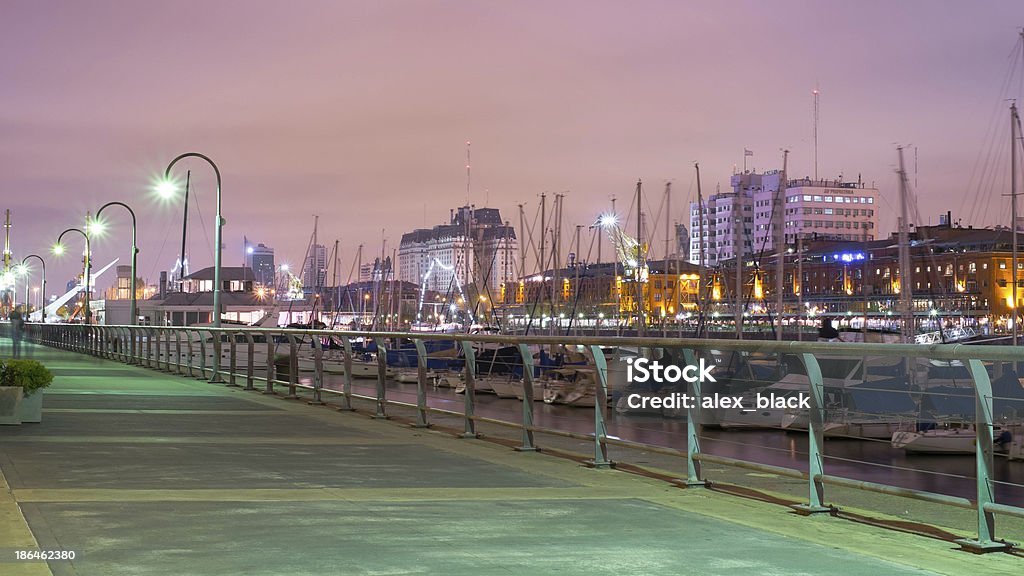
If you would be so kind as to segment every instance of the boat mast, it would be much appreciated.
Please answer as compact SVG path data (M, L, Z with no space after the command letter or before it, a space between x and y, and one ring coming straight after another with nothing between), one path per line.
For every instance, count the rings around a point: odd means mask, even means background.
M637 240L636 259L634 272L635 290L635 298L637 314L637 333L638 337L646 336L643 300L643 292L641 282L641 270L644 247L643 243L642 228L642 181L638 179L636 186L637 210Z
M338 268L340 264L340 255L339 250L340 240L336 238L334 249L335 258L333 263L334 267L332 286L331 297L332 311L331 326L332 330L336 325L341 304L338 289L339 283Z
M1015 101L1010 106L1011 118L1011 224L1010 230L1012 241L1012 302L1010 309L1012 316L1012 345L1017 347L1019 330L1018 325L1019 314L1017 310L1018 302L1018 286L1017 282L1018 274L1017 203L1017 129L1020 124Z
M744 262L743 251L743 229L744 221L742 201L743 194L742 190L743 181L741 176L740 189L735 194L732 208L733 214L732 218L734 225L734 253L736 270L735 285L734 319L736 340L743 340L742 324L743 320L743 266Z
M356 270L358 291L357 291L360 308L359 327L361 327L365 320L366 306L366 299L363 293L362 284L362 258L363 244L359 244L357 251L357 265Z
M699 164L695 162L697 188L698 210L698 241L699 245L698 256L698 323L696 336L700 337L700 331L704 321L705 309L705 290L704 285L706 280L705 259L704 226L704 205L703 201L699 168Z
M520 265L519 274L514 276L520 278L524 278L527 276L526 267L526 257L529 250L526 250L523 244L523 240L528 240L531 248L533 247L532 238L528 236L525 227L525 217L523 204L519 204L519 234L518 241L520 249Z
M913 315L910 267L910 251L908 209L908 197L909 193L903 155L903 148L898 146L899 166L900 207L901 215L899 229L900 296L901 328L901 335L905 343L913 343L915 331Z
M666 212L665 219L665 250L663 258L663 266L665 282L664 284L665 294L662 304L663 308L662 321L662 337L667 337L667 311L665 308L668 303L668 279L669 277L668 266L670 234L669 235L671 207L671 182L666 182L665 191ZM678 294L678 283L672 283L676 288L675 293ZM676 282L678 282L679 278L675 278ZM678 300L678 298L673 299Z
M776 315L776 340L780 342L783 338L783 296L784 284L783 280L785 251L784 246L785 242L784 231L784 204L787 181L788 150L783 150L783 166L775 195L772 214L773 218L772 225L774 229L774 241L777 258L775 277Z

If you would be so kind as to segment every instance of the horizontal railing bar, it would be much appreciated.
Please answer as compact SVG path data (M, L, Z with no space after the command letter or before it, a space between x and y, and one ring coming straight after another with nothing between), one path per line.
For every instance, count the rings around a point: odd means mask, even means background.
M823 483L890 495L905 497L930 502L944 504L966 509L976 509L976 504L965 498L952 496L930 492L881 484L868 481L857 480L828 475L817 476Z
M714 455L706 453L694 454L694 459L704 462L733 466L763 472L772 473L786 477L803 480L807 480L807 474L798 470L766 464L740 460L728 457Z
M1017 507L1009 505L997 503L988 503L984 505L984 510L992 512L1024 518L1024 508Z
M916 357L954 360L970 358L986 361L1024 361L1024 348L1009 346L972 346L968 344L901 344L822 342L781 342L773 340L741 340L608 336L532 336L465 334L418 332L363 332L272 328L226 328L202 327L194 330L210 333L236 334L253 333L327 337L331 336L368 339L379 338L396 338L430 340L448 340L503 344L548 344L590 346L656 348L684 347L704 351L711 350L793 354L814 353L847 356ZM181 327L147 327L148 330L181 330Z

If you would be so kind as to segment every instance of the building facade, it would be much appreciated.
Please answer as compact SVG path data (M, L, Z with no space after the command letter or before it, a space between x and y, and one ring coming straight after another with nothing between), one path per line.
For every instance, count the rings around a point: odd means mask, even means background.
M255 282L260 285L267 287L276 287L276 275L274 250L262 243L254 245L250 244L246 246L245 266L251 269L253 273Z
M327 267L327 254L325 246L320 244L312 244L308 253L302 269L301 279L304 287L308 290L318 287L322 288L326 279Z
M399 279L420 285L426 289L444 293L474 284L481 293L488 291L493 294L498 292L502 284L516 277L514 268L519 252L515 229L502 220L498 209L464 206L451 211L449 222L429 229L418 229L403 235L398 254Z
M695 203L691 203L689 262L698 263L703 249L705 264L713 266L741 255L772 252L776 250L772 221L780 216L775 210L780 210L786 246L794 246L799 239L873 242L877 236L877 212L878 190L864 185L862 181L848 182L837 180L790 179L786 183L784 193L778 193L782 177L780 170L761 173L746 172L731 176L731 192L713 194L705 201L702 211ZM780 197L783 206L775 206Z

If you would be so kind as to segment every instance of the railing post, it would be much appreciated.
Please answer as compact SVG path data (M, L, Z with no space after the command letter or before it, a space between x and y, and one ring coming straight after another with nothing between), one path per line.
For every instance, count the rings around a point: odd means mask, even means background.
M157 340L157 369L163 371L169 371L170 330L162 327L157 329L157 330L160 335ZM163 360L161 367L161 356ZM161 355L161 350L163 351Z
M229 339L229 369L228 382L225 386L232 387L240 387L236 382L237 358L237 333L232 332L227 334Z
M122 335L122 342L123 350L122 355L123 361L127 364L134 364L134 358L131 349L131 344L133 336L131 327L124 327L121 329Z
M809 463L808 475L809 489L809 500L808 504L794 505L793 508L805 514L815 514L828 512L832 509L823 505L823 497L824 487L821 479L824 474L822 451L824 442L823 432L824 422L824 414L823 381L820 367L813 354L801 353L800 358L805 367L809 380L809 405L808 451Z
M194 354L193 339L190 334L190 330L186 329L185 331L187 351L187 356L185 359L186 371L187 377L195 377L193 369L193 362ZM200 340L203 338L200 332L195 332Z
M322 396L323 380L324 382L323 345L320 336L315 334L311 336L311 343L313 344L314 366L313 389L313 399L307 402L309 405L323 405Z
M206 380L206 361L207 357L206 350L206 338L201 330L196 332L199 336L200 352L200 371L198 379L202 380Z
M702 413L701 409L702 395L702 387L699 378L694 378L694 382L688 382L688 393L691 399L691 403L687 410L687 473L686 486L691 487L703 487L707 484L701 477L701 465L699 459L701 452L699 435L702 429ZM683 349L683 358L687 365L698 366L697 355L693 349Z
M354 411L351 403L352 391L352 386L353 352L350 339L346 336L342 336L341 340L343 347L343 362L344 366L342 404L337 409L340 411Z
M522 420L522 444L514 449L518 451L537 451L538 449L535 443L533 427L533 412L534 392L533 387L534 369L533 356L527 344L519 343L518 348L522 359L523 373Z
M593 344L590 348L595 361L597 379L595 393L595 409L594 413L595 421L595 451L594 459L589 462L594 468L603 469L611 467L612 463L608 458L608 450L606 441L607 435L605 420L607 408L607 362L601 347Z
M212 375L209 380L210 383L223 383L224 381L220 373L221 359L223 348L222 335L225 333L218 330L213 333L213 348L214 358Z
M247 365L245 390L254 390L254 356L255 342L252 332L246 331L245 335L247 342Z
M968 367L975 385L976 413L976 437L975 444L976 466L977 520L978 539L958 539L954 541L964 548L976 552L986 552L1004 550L1010 547L1008 543L995 540L995 518L993 513L987 510L986 506L995 502L992 479L993 471L994 440L993 423L993 393L988 373L982 361L975 359L968 359Z
M113 338L112 349L113 359L123 363L125 360L125 349L126 341L123 335L123 327L113 327L109 329Z
M181 342L182 330L174 330L175 338L175 372L180 375L184 373L182 363Z
M262 393L265 394L274 394L274 381L275 377L274 372L276 358L275 357L276 352L275 347L275 335L272 333L267 333L267 353L265 377L265 388Z
M129 341L129 354L131 359L129 363L134 364L138 364L137 353L137 348L136 335L132 327L128 327ZM133 321L133 325L135 324Z
M386 419L386 389L385 384L387 369L387 349L383 338L376 337L374 340L377 346L377 360L378 370L376 390L376 410L374 418L379 419Z
M475 428L474 411L475 399L475 380L476 366L475 351L473 347L473 342L467 340L462 341L465 358L464 423L464 429L463 438L476 438L477 434Z
M157 337L157 333L154 328L151 327L146 329L147 338L146 343L146 360L145 364L147 368L154 368L153 357L153 351L154 341Z
M289 369L288 392L284 399L298 399L297 391L298 375L298 344L293 334L287 332L286 337L289 343Z
M165 334L163 339L164 345L164 370L168 372L173 372L171 365L171 340L172 334L176 333L176 329L169 327L164 329Z
M417 399L416 422L411 426L415 428L426 428L430 426L427 420L426 386L428 369L427 364L427 356L424 343L421 339L414 339L413 342L415 346L417 353L418 376L417 381Z

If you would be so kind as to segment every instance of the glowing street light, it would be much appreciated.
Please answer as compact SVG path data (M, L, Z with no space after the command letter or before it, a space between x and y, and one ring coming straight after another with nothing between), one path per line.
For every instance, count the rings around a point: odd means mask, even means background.
M155 189L156 193L162 198L167 199L174 197L177 193L177 186L171 179L166 179L156 184Z
M41 265L41 283L43 295L45 294L46 280L45 270L46 270L45 262L42 257L36 254L31 254L23 258L20 268L22 271L21 273L26 276L26 303L29 303L29 288L28 275L29 269L27 262L30 258L34 258L38 259ZM45 324L46 316L45 303L41 303L41 321Z
M222 203L222 187L221 176L218 166L208 157L200 153L190 152L179 155L170 162L165 170L163 183L158 186L158 191L168 191L166 184L171 184L171 170L176 163L183 159L191 157L199 158L209 163L215 173L216 179L215 252L214 275L213 316L213 324L215 328L221 328L221 293L222 229L224 222L221 209ZM214 339L215 349L212 382L222 382L220 375L220 337ZM181 259L184 266L184 252Z
M75 232L82 235L85 240L85 254L83 267L84 269L84 301L83 312L85 325L91 324L90 298L91 254L91 248L90 237L88 233L79 228L69 228L61 232L54 247L54 253L58 255L63 254L64 250L62 242L64 235L70 232ZM88 230L91 219L87 213L86 225L84 229Z
M90 230L91 234L95 233L102 234L105 230L105 224L99 218L104 209L110 206L115 205L125 208L131 216L132 220L131 270L130 287L130 325L136 325L138 317L137 303L136 284L137 255L139 251L136 244L137 232L137 224L135 212L127 204L117 201L113 201L105 204L97 211L96 216L92 223ZM134 337L131 343L134 348L135 342ZM134 350L131 357L135 357Z

